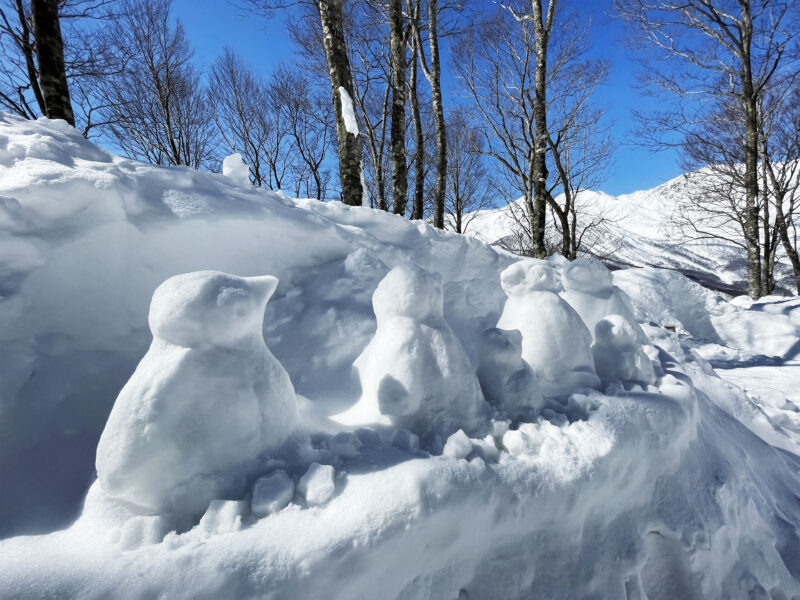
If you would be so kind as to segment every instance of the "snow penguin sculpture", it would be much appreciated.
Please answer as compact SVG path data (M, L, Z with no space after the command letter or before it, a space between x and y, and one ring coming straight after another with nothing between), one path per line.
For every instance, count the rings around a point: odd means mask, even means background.
M507 330L519 330L522 336L522 358L532 369L539 381L544 395L557 395L567 393L581 387L599 387L600 381L596 374L591 349L592 337L579 315L557 294L558 286L554 269L542 260L526 259L507 267L501 274L501 284L508 297L496 328Z
M628 383L653 384L657 381L652 362L645 352L636 332L627 319L619 315L612 314L605 317L598 322L595 329L595 342L592 348L597 374L605 381L618 381Z
M249 465L259 454L282 444L290 434L296 418L296 396L289 376L267 347L261 334L265 307L278 282L274 276L238 277L210 270L173 276L156 289L150 306L149 323L153 336L152 345L118 396L98 444L96 462L99 483L107 494L155 512L199 512L212 500L241 486Z
M561 278L564 289L561 295L581 317L589 330L594 335L596 326L600 320L609 315L617 315L626 320L640 343L647 343L647 339L637 322L630 301L625 293L613 284L612 274L600 261L581 257L568 264L562 271Z
M487 407L480 390L478 381L467 355L443 316L443 294L441 277L410 263L404 263L392 268L376 288L372 302L378 325L375 335L354 363L362 386L362 397L351 409L335 417L340 422L353 425L375 423L403 427L423 436L436 433L446 435L460 429L470 430Z

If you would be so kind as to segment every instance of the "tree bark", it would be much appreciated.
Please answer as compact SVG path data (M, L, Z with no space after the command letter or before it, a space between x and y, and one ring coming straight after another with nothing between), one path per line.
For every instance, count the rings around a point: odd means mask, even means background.
M416 220L422 220L424 211L424 165L425 161L424 140L417 86L418 80L418 68L417 59L419 51L415 37L412 46L412 58L410 68L409 95L415 138L415 155L414 159L415 171L414 192L411 219ZM419 5L415 4L412 10L412 27L417 30Z
M548 138L546 93L547 73L547 55L550 31L552 23L556 0L550 0L547 13L543 15L542 0L532 0L534 23L536 56L534 86L535 91L533 109L535 125L535 152L533 166L533 216L531 225L532 245L533 254L537 258L545 258L547 254L545 243L546 195L548 174L546 163L547 142Z
M392 95L391 126L391 145L393 168L393 186L392 190L393 212L397 214L405 215L407 199L407 177L405 135L406 68L406 47L403 22L403 0L390 0L389 9L389 17L391 45Z
M32 0L31 4L36 52L38 61L39 81L39 86L44 103L47 117L53 119L63 119L74 127L75 121L68 88L63 50L63 45L58 10L59 0Z
M345 123L341 87L349 95L351 102L354 97L351 71L343 29L343 0L317 0L317 7L321 22L324 46L329 72L333 102L335 110L337 129L339 168L342 200L347 205L358 206L362 205L363 192L361 177L361 158L362 154L361 141L356 133L349 132Z

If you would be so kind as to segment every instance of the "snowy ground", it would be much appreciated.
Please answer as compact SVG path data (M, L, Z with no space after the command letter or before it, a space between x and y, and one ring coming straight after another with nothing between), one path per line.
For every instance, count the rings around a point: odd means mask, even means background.
M797 301L772 298L753 304L716 295L672 271L644 268L609 272L594 262L524 261L475 240L369 210L250 190L231 159L226 176L155 167L108 155L60 123L0 117L0 598L117 597L416 599L551 598L789 598L800 595L800 312Z

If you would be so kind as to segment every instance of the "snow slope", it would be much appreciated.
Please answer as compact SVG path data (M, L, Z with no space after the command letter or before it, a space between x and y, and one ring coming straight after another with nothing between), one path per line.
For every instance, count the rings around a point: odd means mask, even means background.
M684 241L674 225L674 215L692 185L692 179L682 175L652 189L614 196L599 191L587 190L579 194L578 204L581 208L579 223L605 218L601 226L586 233L584 240L585 250L617 267L648 266L676 269L709 287L728 293L742 294L746 292L746 263L743 249L725 240L702 240ZM519 228L507 207L479 210L470 223L467 234L491 244L499 243ZM776 264L776 282L784 293L794 293L795 288L790 266L784 262Z
M798 338L794 304L773 300L751 306L732 304L665 270L616 271L613 282L628 293L645 342L656 384L604 380L597 390L578 382L563 395L542 398L520 354L523 348L588 344L591 340L541 320L549 338L532 329L519 338L495 328L507 302L500 275L519 259L472 239L363 208L287 198L247 187L240 178L155 167L106 154L61 123L0 116L0 483L0 597L387 598L638 598L789 597L800 594L800 452L795 401L782 389L742 391L732 380L751 387L747 365L783 369L765 355L790 356ZM238 490L219 488L205 512L182 502L148 507L113 497L94 476L95 448L115 399L145 353L152 357L153 291L172 275L207 269L247 277L274 275L279 281L264 314L262 340L287 372L296 393L297 421L286 444L254 457L223 422L192 406L220 377L201 369L177 370L180 389L200 390L154 398L186 412L174 430L179 436L197 426L217 428L230 453L249 463ZM442 365L509 372L479 381L505 394L528 390L531 408L507 420L504 403L444 415L438 430L418 436L389 422L349 427L332 418L356 406L369 379L352 366L376 338L392 342L401 317L423 332L394 352L413 367L395 376L402 387L426 371L412 360L422 340ZM240 348L228 334L193 338L188 353L260 348L261 336L251 330L252 343ZM248 278L215 286L204 311L247 296ZM554 259L546 269L550 302L567 310L556 298L563 264ZM255 388L243 374L229 382L246 399ZM108 423L114 433L134 423L124 417ZM599 309L584 297L580 309L595 318ZM400 301L379 326L375 320L395 298ZM145 368L142 391L157 375ZM430 397L421 404L447 412ZM252 312L232 311L251 323ZM760 335L766 326L780 336Z

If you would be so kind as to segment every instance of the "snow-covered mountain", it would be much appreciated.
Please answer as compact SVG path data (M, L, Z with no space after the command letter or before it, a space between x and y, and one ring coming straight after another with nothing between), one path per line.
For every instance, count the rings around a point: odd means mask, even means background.
M789 597L800 594L800 362L800 305L794 300L730 301L673 271L642 267L609 272L597 261L525 260L479 241L362 207L288 198L248 187L231 167L229 176L148 165L108 154L59 121L29 122L0 115L0 598L84 597L380 599Z
M652 189L614 196L598 191L587 190L578 195L579 223L589 223L604 217L602 225L587 232L584 245L589 254L599 257L612 268L639 266L650 266L675 269L713 289L738 295L746 292L746 264L744 249L722 239L705 239L689 240L677 230L675 217L693 184L693 178L682 175ZM466 233L490 244L498 244L505 238L511 240L518 227L508 206L470 213L465 219L470 223ZM779 293L792 294L795 289L790 266L786 260L776 265L776 281ZM704 173L698 172L694 177L702 177ZM523 214L520 207L515 213Z

